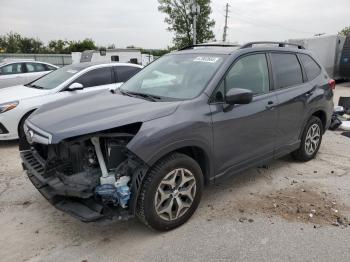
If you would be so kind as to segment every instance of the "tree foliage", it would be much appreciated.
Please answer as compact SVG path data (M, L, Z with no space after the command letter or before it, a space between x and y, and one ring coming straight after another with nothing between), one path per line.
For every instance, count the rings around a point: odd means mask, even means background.
M193 44L193 21L192 6L193 0L158 0L159 4L160 4L158 8L160 12L162 12L166 14L165 22L168 24L168 30L175 33L173 40L176 48L179 48ZM214 20L210 19L210 15L212 11L210 5L210 0L196 0L198 5L200 6L200 13L197 17L197 42L200 43L206 42L214 39L214 34L212 30L215 24Z
M81 41L54 40L49 41L48 45L46 47L43 42L38 39L23 37L19 34L10 32L5 35L0 36L0 51L7 53L49 53L68 54L72 52L81 52L85 50L94 50L98 49L98 48L93 40L88 38Z
M347 36L350 35L350 26L343 28L338 34L343 36Z

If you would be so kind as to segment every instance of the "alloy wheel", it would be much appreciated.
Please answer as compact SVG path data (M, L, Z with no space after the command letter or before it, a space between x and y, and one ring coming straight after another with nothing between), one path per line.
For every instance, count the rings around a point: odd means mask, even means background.
M308 155L312 155L317 149L320 142L321 136L321 130L318 124L314 124L309 127L305 140L305 150Z
M154 203L156 212L158 216L167 221L172 221L177 219L184 215L191 206L194 200L196 193L196 180L194 175L188 170L184 168L179 168L170 172L163 178L158 187L155 195L155 199Z

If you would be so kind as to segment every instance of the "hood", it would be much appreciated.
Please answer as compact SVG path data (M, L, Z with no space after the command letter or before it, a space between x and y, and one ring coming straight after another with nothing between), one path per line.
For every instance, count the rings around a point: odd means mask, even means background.
M51 134L51 143L55 144L67 138L74 137L82 135L110 129L138 122L143 122L162 117L172 114L181 102L153 102L137 98L117 94L113 94L109 91L102 92L93 92L74 96L45 105L36 110L28 120L32 124L42 130Z
M49 94L50 90L46 90L33 88L27 87L23 85L17 85L19 86L15 86L3 88L0 89L0 104L3 103L20 100L37 96Z

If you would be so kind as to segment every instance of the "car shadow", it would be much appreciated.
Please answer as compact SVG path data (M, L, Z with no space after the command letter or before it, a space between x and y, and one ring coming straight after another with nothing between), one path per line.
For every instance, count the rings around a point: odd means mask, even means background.
M19 140L10 140L8 141L0 141L0 147L9 147L18 146L19 142Z

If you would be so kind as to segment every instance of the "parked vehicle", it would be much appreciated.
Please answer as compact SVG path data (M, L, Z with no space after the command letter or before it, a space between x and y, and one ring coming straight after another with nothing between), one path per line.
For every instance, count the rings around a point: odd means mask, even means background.
M287 42L302 45L306 49L312 52L320 62L327 72L330 77L336 80L341 79L350 79L350 36L331 35L325 36L303 39L292 39Z
M82 63L80 64L70 65L56 70L46 75L35 81L28 84L0 89L0 140L7 140L16 139L20 137L24 139L23 124L27 117L35 111L39 107L44 104L55 101L62 98L69 97L76 99L76 95L82 93L90 93L94 91L112 88L115 88L142 69L142 66L124 63L109 63L105 64L93 63Z
M294 48L280 42L276 48L271 42L263 47L254 42L241 47L204 45L191 47L164 56L149 65L119 88L116 93L106 92L95 94L81 94L78 100L72 97L46 105L37 110L25 123L25 134L32 145L21 152L21 157L29 178L37 189L56 207L84 221L93 221L105 218L127 218L135 215L145 224L157 230L169 230L179 226L188 220L196 210L200 201L204 185L290 153L298 160L307 161L314 158L320 146L323 134L330 124L333 108L333 91L335 83L309 52L298 46Z
M54 65L42 62L35 61L29 60L3 60L0 64L0 88L12 86L29 83L50 72L57 69L58 67Z

